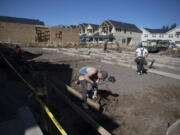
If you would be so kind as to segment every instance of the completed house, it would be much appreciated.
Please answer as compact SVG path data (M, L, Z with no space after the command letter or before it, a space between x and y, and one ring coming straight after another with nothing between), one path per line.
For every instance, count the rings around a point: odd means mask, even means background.
M88 24L82 23L84 24L79 24L78 27L79 29L80 41L87 42L93 42L93 35L95 35L99 30L99 25L95 24Z
M144 45L145 44L169 44L167 43L172 42L179 46L180 44L180 26L178 26L174 28L169 30L158 29L154 29L144 28L141 29L143 33L141 37L141 39Z
M99 35L102 36L102 35L105 36L105 40L107 37L108 41L117 42L119 42L119 44L129 45L133 45L137 44L137 42L141 40L141 33L142 33L141 31L136 25L122 22L110 20L106 20L102 22L99 29Z
M169 41L174 43L178 46L180 47L180 26L178 26L170 30L166 33Z
M80 24L77 26L79 30L79 34L80 36L85 35L86 31L86 28L88 24L87 23L83 23L81 24Z

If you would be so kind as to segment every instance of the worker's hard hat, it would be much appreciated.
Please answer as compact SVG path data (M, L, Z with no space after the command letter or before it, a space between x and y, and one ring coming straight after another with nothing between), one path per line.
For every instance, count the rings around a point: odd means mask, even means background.
M108 77L108 73L105 71L100 71L101 74L102 72L102 76L104 80Z
M141 47L142 46L142 42L138 42L138 46Z

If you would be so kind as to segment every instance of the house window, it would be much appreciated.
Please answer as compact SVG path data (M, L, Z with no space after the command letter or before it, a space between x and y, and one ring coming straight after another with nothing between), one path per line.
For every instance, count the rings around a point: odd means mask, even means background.
M175 41L175 44L180 44L180 41Z
M117 33L118 32L121 32L121 29L116 28Z
M162 38L165 36L162 34L160 34L159 37Z
M124 30L124 33L126 33L126 30Z
M87 32L89 33L93 33L93 30L92 29L88 29Z
M152 37L156 37L156 34L152 34Z
M122 44L125 44L126 43L126 39L122 39Z
M144 37L148 37L148 34L144 34Z
M180 34L176 34L176 37L179 38L180 38Z
M109 28L109 32L111 32L112 28Z
M62 31L60 31L56 33L56 38L62 39Z
M168 38L169 36L169 38L173 38L173 34L169 34Z

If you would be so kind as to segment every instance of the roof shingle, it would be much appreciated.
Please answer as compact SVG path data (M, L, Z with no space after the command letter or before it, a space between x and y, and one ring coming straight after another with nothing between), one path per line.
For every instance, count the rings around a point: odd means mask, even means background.
M146 30L150 32L151 33L165 33L170 30L160 29L155 29L143 28Z
M0 16L0 21L4 22L13 23L29 24L36 25L44 25L44 22L43 22L39 20L32 19L22 18L11 17L5 16Z
M114 26L114 27L119 29L126 30L134 32L142 33L142 32L136 25L122 22L121 22L110 20L105 21L108 22Z

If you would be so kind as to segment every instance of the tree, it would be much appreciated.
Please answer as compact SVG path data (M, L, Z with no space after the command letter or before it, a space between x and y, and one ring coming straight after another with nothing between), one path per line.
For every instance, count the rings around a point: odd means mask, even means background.
M166 26L164 24L161 29L164 30L166 29Z
M169 30L169 26L167 25L165 28L165 30Z
M171 25L170 29L172 29L176 27L177 26L175 22L174 24Z

